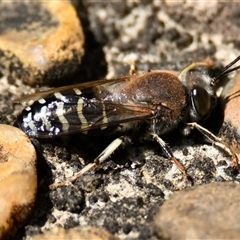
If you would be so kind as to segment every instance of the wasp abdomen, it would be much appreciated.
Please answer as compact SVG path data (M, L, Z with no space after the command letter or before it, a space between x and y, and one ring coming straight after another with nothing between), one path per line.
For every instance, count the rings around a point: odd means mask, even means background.
M94 128L93 124L100 120L102 124L107 123L107 119L104 108L104 104L100 101L98 101L94 98L88 99L83 96L80 90L76 89L72 89L74 93L65 95L59 92L55 92L50 96L46 98L42 98L35 102L30 106L26 108L18 118L16 124L25 132L30 136L35 137L49 137L63 134L68 133L79 132L83 132L88 130L91 125Z

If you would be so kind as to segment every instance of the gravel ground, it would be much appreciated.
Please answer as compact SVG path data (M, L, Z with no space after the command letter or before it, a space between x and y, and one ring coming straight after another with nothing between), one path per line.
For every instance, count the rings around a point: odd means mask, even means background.
M90 162L113 140L115 136L87 136L77 135L60 138L41 140L32 139L38 153L38 178L39 186L35 209L31 217L14 239L31 239L31 236L50 230L55 226L70 228L76 226L92 226L105 229L111 233L119 239L160 239L156 232L152 223L155 215L161 206L177 188L181 188L183 177L175 165L164 157L158 145L153 142L139 140L139 132L133 134L133 140L129 145L116 151L111 158L96 170L88 173L71 185L51 191L47 188L51 183L61 181L79 171L83 165ZM82 3L76 1L74 4L81 19L86 40L85 56L78 76L70 82L82 82L115 77L128 74L130 64L134 62L141 73L150 69L163 69L179 71L185 66L192 62L209 58L215 61L216 68L222 67L239 55L240 44L238 36L240 26L239 17L239 3L197 2L187 1L180 3L169 1L140 2L136 1L111 3L86 1ZM215 182L232 181L239 182L239 174L231 168L231 158L218 149L205 142L202 136L198 132L184 139L177 129L164 137L172 149L174 156L182 162L193 179L194 186ZM2 109L2 122L13 124L14 117L10 99L15 97L5 90L12 87L3 79L1 99ZM219 107L207 124L211 130L217 132L222 125L223 117Z

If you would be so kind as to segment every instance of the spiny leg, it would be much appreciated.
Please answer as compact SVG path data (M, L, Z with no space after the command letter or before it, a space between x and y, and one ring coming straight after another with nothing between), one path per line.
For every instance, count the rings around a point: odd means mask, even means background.
M189 179L189 175L188 175L186 170L184 166L175 158L170 149L167 145L158 135L154 133L155 134L150 134L153 136L154 140L156 140L160 145L162 149L166 155L169 160L173 161L181 172L183 173L185 181L187 181Z
M226 144L222 142L222 139L216 136L208 130L195 122L191 123L187 123L187 125L193 128L195 128L211 141L212 144L218 147L226 152L231 156L232 160L232 167L234 167L234 168L238 166L238 158L237 156L230 147Z
M136 62L131 62L133 63L130 63L129 75L136 75L138 72L137 67L135 63Z
M69 178L62 182L50 185L49 188L52 190L69 184L75 181L82 176L87 172L93 168L96 167L102 163L122 144L124 140L124 137L119 137L109 144L98 156L94 161L94 162L87 165L75 175L73 177Z
M200 62L194 62L190 64L183 69L182 70L179 75L179 77L182 81L184 75L191 70L195 69L199 67L207 67L209 68L213 66L213 62L212 61L208 59L209 60L207 60Z

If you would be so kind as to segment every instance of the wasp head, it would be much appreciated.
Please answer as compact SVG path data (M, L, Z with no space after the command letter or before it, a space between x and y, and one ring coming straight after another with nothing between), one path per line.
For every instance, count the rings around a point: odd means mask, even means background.
M221 78L231 72L235 71L240 68L240 66L235 67L231 69L231 66L240 60L240 55L235 60L222 69L218 75L214 77L210 77L206 70L202 70L196 69L200 66L205 66L209 64L202 62L190 64L190 65L183 69L179 75L179 77L182 83L186 88L188 92L188 96L189 108L186 118L186 122L199 122L203 121L210 116L212 112L216 107L217 101L220 96L217 92L216 84L220 82L224 78Z

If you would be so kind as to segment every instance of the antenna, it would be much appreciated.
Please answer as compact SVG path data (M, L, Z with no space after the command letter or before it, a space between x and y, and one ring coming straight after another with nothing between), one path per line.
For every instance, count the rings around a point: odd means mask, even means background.
M222 69L222 70L217 76L212 79L211 84L212 85L214 86L219 79L223 76L229 73L237 70L240 69L240 65L233 68L229 69L231 67L237 62L240 60L240 54L236 59L231 62L226 66Z

